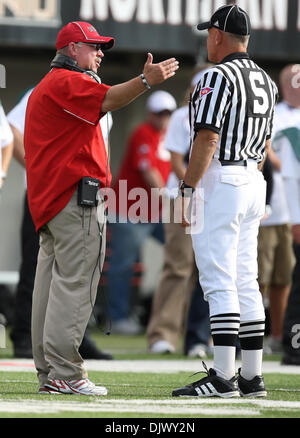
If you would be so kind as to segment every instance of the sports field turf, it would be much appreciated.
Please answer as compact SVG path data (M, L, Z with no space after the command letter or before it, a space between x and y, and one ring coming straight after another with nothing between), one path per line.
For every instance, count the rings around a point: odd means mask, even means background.
M102 398L68 395L37 395L38 384L32 361L12 360L12 351L9 341L6 349L0 350L0 418L108 418L112 419L137 418L181 418L196 419L206 417L215 418L300 418L300 367L281 367L278 356L273 358L273 362L265 360L268 371L264 373L268 394L267 399L248 399L238 398L230 399L172 398L171 393L174 388L187 384L202 377L202 375L190 377L196 370L202 371L201 360L188 360L179 353L171 356L154 356L147 353L144 336L133 337L111 336L107 337L93 333L93 337L101 348L114 354L115 361L87 361L87 366L91 380L108 388L108 396ZM206 361L211 367L211 357Z

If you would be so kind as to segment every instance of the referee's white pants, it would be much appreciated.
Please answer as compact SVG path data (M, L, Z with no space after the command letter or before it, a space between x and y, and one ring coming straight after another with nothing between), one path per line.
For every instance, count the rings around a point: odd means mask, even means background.
M257 168L256 161L248 160L248 167L232 166L222 166L219 161L213 160L209 168L199 183L204 199L204 220L202 233L192 234L192 239L196 262L199 272L199 278L205 297L209 304L210 316L219 314L232 313L240 313L240 321L264 320L265 316L263 303L257 280L257 239L260 220L263 216L265 211L266 183L261 172Z

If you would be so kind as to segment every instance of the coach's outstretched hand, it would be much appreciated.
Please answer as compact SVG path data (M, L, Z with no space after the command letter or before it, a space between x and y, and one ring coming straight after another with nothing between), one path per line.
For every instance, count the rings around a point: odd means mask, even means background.
M130 103L140 95L148 90L142 80L140 75L126 82L112 86L108 90L102 104L102 113L119 109ZM144 76L150 87L156 85L157 85L174 76L179 67L178 61L174 58L168 59L159 63L153 64L153 55L148 52L148 57L143 69Z
M148 53L148 57L146 63L145 63L143 72L146 79L150 86L157 85L174 76L179 67L179 62L174 58L170 58L159 63L153 65L153 55L150 53Z

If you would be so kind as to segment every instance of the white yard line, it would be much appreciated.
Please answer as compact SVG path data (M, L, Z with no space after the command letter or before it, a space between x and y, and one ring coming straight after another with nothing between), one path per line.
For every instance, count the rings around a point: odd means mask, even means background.
M50 414L66 412L107 412L157 414L171 414L175 416L188 414L191 415L207 415L211 416L216 414L216 409L212 407L200 406L180 406L162 405L158 404L154 405L150 404L146 405L142 405L139 403L126 400L126 404L123 405L119 403L119 400L107 401L103 401L100 403L73 402L45 401L28 400L21 402L17 401L0 401L0 412L13 413ZM231 407L219 407L216 415L232 417L233 415L242 416L260 416L260 411L254 408L242 408L238 410Z
M56 399L53 401L26 399L28 400L4 400L0 401L0 412L12 413L49 414L68 412L105 412L142 413L182 415L188 414L192 415L225 416L249 416L256 417L262 415L264 409L280 410L299 411L300 407L300 402L262 400L236 399L198 399L194 398L190 399L166 399L158 400L140 399L132 400L118 399L108 400L104 398L99 398L89 402L69 401L60 401Z
M119 372L148 373L161 373L194 372L201 371L203 368L200 360L116 360L108 361L100 360L86 360L85 364L88 371ZM20 359L0 359L0 371L27 371L34 372L35 370L34 364L32 360ZM266 374L270 373L289 374L300 374L300 366L293 366L281 365L280 362L270 361L264 361L263 366L263 373ZM207 359L206 363L209 368L213 366L213 362ZM237 361L236 366L237 370L241 366L241 362Z

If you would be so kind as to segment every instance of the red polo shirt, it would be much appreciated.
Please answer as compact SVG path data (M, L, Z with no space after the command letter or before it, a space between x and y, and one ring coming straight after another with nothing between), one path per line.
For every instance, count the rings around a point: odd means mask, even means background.
M130 138L126 153L114 185L116 196L116 211L122 217L131 219L131 213L138 216L142 222L147 222L153 219L156 223L159 219L161 206L151 202L151 189L147 184L142 174L142 170L148 170L155 169L159 171L165 184L171 171L170 154L164 147L164 143L165 133L159 132L149 123L143 123L135 129ZM142 194L145 193L145 198L141 199L136 189L143 189ZM136 213L134 205L140 205ZM123 185L126 180L126 186ZM127 188L126 193L124 188Z
M88 76L78 72L74 72L63 69L52 69L34 90L29 98L26 115L24 139L29 205L32 217L37 231L54 217L66 206L77 187L79 180L86 175L97 178L101 181L102 187L111 181L111 174L107 164L107 155L99 121L104 114L101 111L102 103L107 91L110 87L96 82Z

